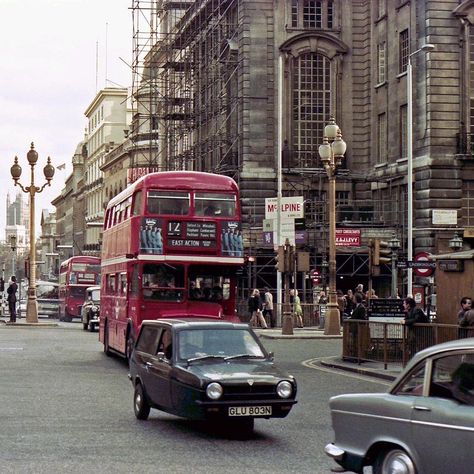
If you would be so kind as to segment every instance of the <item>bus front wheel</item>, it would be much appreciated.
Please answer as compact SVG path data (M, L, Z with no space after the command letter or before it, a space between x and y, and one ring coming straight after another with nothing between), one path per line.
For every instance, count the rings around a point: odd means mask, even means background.
M104 353L108 356L112 355L111 354L110 348L109 345L109 340L108 327L106 324L104 331Z

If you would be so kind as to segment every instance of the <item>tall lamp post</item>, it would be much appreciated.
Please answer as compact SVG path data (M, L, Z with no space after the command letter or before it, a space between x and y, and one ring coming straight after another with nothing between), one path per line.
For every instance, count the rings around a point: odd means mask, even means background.
M388 242L388 247L391 251L391 268L392 274L391 279L391 298L397 298L397 286L398 278L397 265L396 267L397 261L397 253L400 246L400 240L394 235Z
M328 176L328 203L329 225L329 302L327 306L325 318L324 334L329 335L336 335L340 334L340 316L337 303L336 284L336 248L335 244L336 224L336 184L335 180L337 167L341 164L346 148L346 144L342 139L342 134L340 129L332 116L329 123L324 130L323 144L319 146L319 154Z
M408 56L407 71L407 144L408 148L407 153L407 208L407 259L410 263L413 259L413 102L412 79L412 63L411 58L420 52L429 52L436 48L434 45L428 43L412 53ZM407 295L412 295L413 275L413 269L409 266L407 270Z
M15 235L11 235L10 238L10 244L12 252L12 275L16 275L16 256L17 242L17 238Z
M20 187L22 191L29 194L30 198L29 204L30 210L30 249L29 262L30 268L26 320L29 323L38 323L38 313L36 289L36 251L35 228L35 195L42 192L45 187L49 185L54 175L55 170L51 163L50 157L47 158L47 163L43 170L46 181L41 188L36 186L34 182L34 168L38 160L38 154L35 150L32 142L31 147L27 154L27 159L31 168L31 176L30 185L25 187L19 182L22 171L21 167L18 163L18 157L15 156L13 165L10 170L14 183Z

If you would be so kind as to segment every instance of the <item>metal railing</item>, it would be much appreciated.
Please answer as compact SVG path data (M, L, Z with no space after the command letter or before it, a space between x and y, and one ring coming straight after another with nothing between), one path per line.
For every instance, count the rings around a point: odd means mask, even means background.
M408 327L399 323L378 322L353 320L348 319L343 322L343 359L359 362L368 361L383 362L385 370L389 363L397 363L405 366L409 359L414 356L417 352L433 345L467 337L474 337L474 327L462 328L456 325L444 324L419 324Z

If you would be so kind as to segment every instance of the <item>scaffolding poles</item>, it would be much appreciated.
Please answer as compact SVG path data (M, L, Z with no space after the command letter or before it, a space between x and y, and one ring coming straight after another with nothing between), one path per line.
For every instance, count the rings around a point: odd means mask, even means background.
M240 111L238 93L238 73L240 64L238 49L241 16L239 0L163 1L134 0L132 4L133 28L133 91L133 123L130 137L133 144L131 156L131 167L146 166L157 170L180 169L192 169L222 173L238 178L240 141L238 127Z

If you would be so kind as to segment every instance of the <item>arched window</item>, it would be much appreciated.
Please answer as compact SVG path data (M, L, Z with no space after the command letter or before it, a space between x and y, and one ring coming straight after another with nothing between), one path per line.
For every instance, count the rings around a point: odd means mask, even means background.
M292 93L292 128L293 132L292 141L296 167L319 167L318 147L321 143L323 138L323 129L331 113L331 62L326 56L313 52L308 52L297 57L294 62Z

